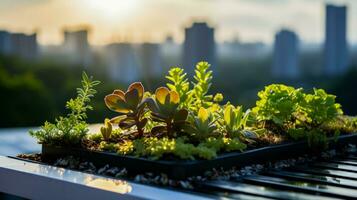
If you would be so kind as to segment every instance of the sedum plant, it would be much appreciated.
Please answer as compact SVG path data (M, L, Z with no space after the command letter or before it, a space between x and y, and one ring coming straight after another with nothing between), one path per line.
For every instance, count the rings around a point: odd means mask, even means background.
M199 146L203 146L209 148L209 149L213 149L217 152L222 151L237 151L235 150L243 151L247 146L237 138L221 137L211 137L207 138L204 142L200 143Z
M200 62L196 64L194 79L192 83L193 89L190 88L190 83L186 77L187 75L182 68L175 67L169 70L169 74L165 77L170 81L167 85L170 90L175 91L179 94L180 98L180 108L185 108L194 112L197 113L200 107L209 108L216 103L223 101L223 95L219 93L214 96L208 94L210 88L212 84L212 78L213 78L211 69L209 71L210 65L208 62Z
M38 142L43 144L58 145L72 145L76 146L80 145L82 138L86 135L89 130L88 125L85 121L87 117L87 111L93 109L90 104L91 98L93 98L96 93L95 87L101 82L93 80L93 78L88 76L84 71L82 74L82 87L77 89L77 97L66 102L66 108L70 110L70 113L63 117L63 115L57 119L55 123L45 122L43 126L37 131L30 131L30 135L38 140Z
M145 106L145 101L143 101L144 89L143 85L139 82L135 82L129 86L126 92L124 92L121 90L116 90L111 94L107 95L104 100L106 105L109 109L118 113L118 116L110 120L113 123L118 123L121 129L129 129L136 125L137 132L137 137L142 137L144 132L144 127L148 120L144 116L146 111Z
M176 91L178 94L180 98L180 107L189 108L192 102L192 92L190 89L190 82L189 84L187 77L186 79L187 74L183 72L185 70L177 67L175 67L170 69L167 76L165 77L171 82L166 84L168 88L172 91Z
M208 95L208 92L212 84L211 82L213 77L211 72L213 71L209 70L210 64L207 62L199 62L196 66L194 80L192 93L193 97L193 109L197 111L201 107L207 108L211 106L213 97L212 95Z
M175 91L171 91L165 87L161 87L156 90L155 95L155 99L151 98L148 99L148 106L151 111L152 119L153 121L166 124L164 125L160 125L153 127L151 132L155 135L166 135L169 137L174 137L176 133L181 131L182 127L185 123L189 112L185 109L180 109L179 107L180 99L179 94Z

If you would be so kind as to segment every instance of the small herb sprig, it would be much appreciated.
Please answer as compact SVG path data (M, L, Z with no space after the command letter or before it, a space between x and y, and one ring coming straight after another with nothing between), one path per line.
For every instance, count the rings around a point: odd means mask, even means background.
M30 131L30 135L36 138L39 143L57 145L79 145L83 137L87 134L88 130L88 125L85 121L87 117L87 111L93 109L89 103L96 93L94 87L101 83L99 81L93 80L93 78L88 76L84 71L82 74L82 88L77 88L77 97L66 102L66 107L71 112L64 117L62 116L55 120L55 123L51 123L46 121L43 126L39 130L35 131Z

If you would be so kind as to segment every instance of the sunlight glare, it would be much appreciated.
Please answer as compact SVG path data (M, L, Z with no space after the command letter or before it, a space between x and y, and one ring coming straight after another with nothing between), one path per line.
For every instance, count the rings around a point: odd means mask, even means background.
M87 5L88 9L89 9L93 12L95 12L93 14L99 17L103 17L107 19L105 20L111 19L115 19L123 17L126 17L132 13L137 3L137 0L85 0L82 5Z

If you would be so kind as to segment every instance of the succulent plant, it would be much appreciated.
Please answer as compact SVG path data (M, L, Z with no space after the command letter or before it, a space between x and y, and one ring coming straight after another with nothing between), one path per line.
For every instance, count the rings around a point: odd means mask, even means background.
M155 95L155 99L151 98L148 99L148 106L152 113L151 113L153 121L158 122L165 123L165 126L154 126L151 132L155 135L161 135L165 134L170 137L174 137L176 132L181 131L182 127L185 123L189 112L185 109L180 109L178 108L180 101L179 94L175 91L171 91L165 87L161 87L156 90Z
M226 131L228 136L233 138L238 137L242 135L247 135L245 134L249 132L246 132L244 130L249 116L250 110L248 110L245 112L243 112L243 108L240 106L235 107L232 105L227 105L224 110L223 123L223 125Z
M121 129L128 129L136 125L137 131L137 136L140 137L143 135L143 128L147 122L147 118L143 117L146 111L145 106L145 101L143 101L144 89L143 85L139 81L131 84L128 88L126 92L124 92L121 90L116 90L111 94L107 95L104 100L106 105L109 109L118 113L118 116L112 119L111 118L111 123L118 123Z
M107 141L110 139L112 132L112 125L109 119L106 118L104 124L104 126L100 128L100 130L104 140Z
M193 105L192 109L196 111L197 112L198 111L200 107L209 108L212 104L213 96L208 94L210 87L211 89L213 75L211 74L213 73L210 69L209 71L210 65L208 62L198 62L196 66L194 80L192 93L193 97Z
M185 128L186 132L190 133L196 140L201 141L209 137L214 135L217 128L216 123L215 125L216 120L214 120L213 114L207 109L200 107L198 111L198 112L197 116L191 115L191 119L192 123L188 125L185 126Z
M184 71L184 69L178 67L174 67L169 70L167 77L166 75L166 77L170 82L166 84L168 88L172 91L176 91L179 95L180 99L180 105L181 109L182 107L189 108L191 105L193 99L192 98L192 90L190 90L190 84L188 80L187 75Z

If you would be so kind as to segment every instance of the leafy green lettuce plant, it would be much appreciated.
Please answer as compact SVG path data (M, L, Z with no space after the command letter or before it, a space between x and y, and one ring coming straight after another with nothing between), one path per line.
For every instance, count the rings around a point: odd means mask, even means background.
M253 111L259 121L270 121L287 133L291 138L296 139L307 138L311 145L326 147L327 135L326 131L323 130L323 124L335 119L342 114L342 110L340 104L335 103L335 96L328 94L323 89L314 89L313 94L305 93L302 90L280 84L273 84L265 87L265 90L258 93L260 100L257 101L256 106Z
M327 93L322 89L314 89L312 94L305 94L304 99L300 104L301 113L303 113L297 117L299 120L311 125L311 126L316 127L331 120L335 119L339 115L344 114L341 108L341 104L335 103L336 96Z
M266 86L264 90L259 92L258 95L259 99L256 103L256 107L253 108L253 112L256 113L257 120L262 121L271 121L275 124L279 126L283 126L286 122L294 121L295 114L299 107L299 103L303 100L304 96L301 88L297 89L292 87L281 84L270 84L272 85Z

